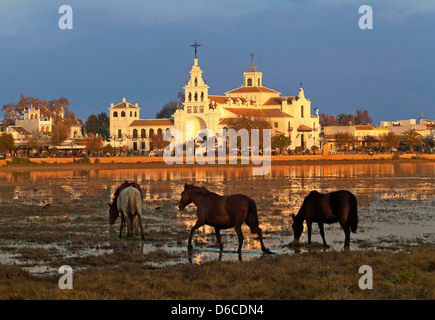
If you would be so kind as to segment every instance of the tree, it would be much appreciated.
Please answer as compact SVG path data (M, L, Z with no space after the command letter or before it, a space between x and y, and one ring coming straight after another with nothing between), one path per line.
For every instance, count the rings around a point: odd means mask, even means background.
M393 132L391 131L387 134L382 135L379 139L380 143L385 147L391 150L392 148L396 148L398 147L400 143L400 138Z
M9 152L14 150L15 148L13 135L9 133L1 133L0 136L0 152Z
M335 143L337 147L337 149L342 150L347 150L351 147L354 148L356 141L355 137L351 134L348 132L339 132L334 135Z
M336 118L338 125L340 125L347 126L352 124L354 116L351 114L346 114L340 113Z
M156 114L156 118L158 119L167 118L171 118L177 109L177 107L183 103L184 101L185 96L183 92L179 91L177 95L178 100L172 100L165 104L160 111Z
M163 139L163 135L161 134L153 134L150 136L151 140L151 148L149 149L155 149L160 150L166 148L166 146L170 144L170 142L168 141L164 141Z
M319 116L319 120L320 126L324 127L327 126L334 126L338 125L338 121L336 120L335 116L323 113L320 113Z
M356 115L354 118L354 125L368 125L373 123L373 121L372 119L369 115L367 110L362 111L359 109L356 110Z
M87 135L92 133L92 134L101 136L104 139L109 139L110 135L110 120L106 113L103 112L97 115L91 114L86 121L84 125L85 130Z
M414 129L410 129L402 134L401 140L405 142L405 143L410 149L413 154L414 150L414 147L418 145L422 145L423 144L423 140L421 134L419 133Z
M86 149L90 154L91 157L93 153L96 152L100 151L103 147L103 139L99 136L97 136L91 133L87 137L83 139L83 142L86 147Z
M3 125L8 126L12 124L19 115L25 113L23 112L31 108L36 108L40 110L40 114L41 118L50 118L54 119L64 112L64 118L70 119L72 117L76 118L73 113L68 110L68 107L70 104L68 99L63 97L59 99L55 99L47 101L45 100L41 101L40 99L31 97L25 97L21 92L20 99L17 104L13 103L5 104L0 111L4 112Z
M277 149L275 148L283 149L288 147L291 143L291 138L286 136L282 134L277 134L272 137L271 145L272 149Z

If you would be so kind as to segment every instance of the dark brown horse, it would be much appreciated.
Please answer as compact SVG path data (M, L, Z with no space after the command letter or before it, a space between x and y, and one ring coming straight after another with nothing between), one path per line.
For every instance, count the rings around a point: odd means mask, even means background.
M325 223L329 224L339 222L345 233L345 242L344 247L348 249L350 242L350 231L356 233L358 223L357 208L357 198L350 192L345 190L341 190L325 194L322 194L316 191L311 191L308 196L306 196L302 205L297 215L292 215L293 219L292 227L294 231L294 239L298 241L303 230L303 221L306 220L308 231L308 243L311 244L311 228L312 222L317 222L319 227L321 236L323 241L323 245L326 249L328 246L325 240L325 237L323 225Z
M120 214L119 208L125 206L121 206L119 202L118 204L118 199L122 191L129 187L132 187L136 189L140 192L140 202L143 198L143 193L141 188L139 184L135 182L129 182L126 180L123 184L118 187L115 191L111 202L108 203L109 207L109 224L112 225L116 222L117 219ZM142 211L136 212L132 215L127 218L130 219L127 223L128 231L127 235L131 235L133 224L133 219L137 220L136 221L136 232L138 225L141 229L142 233L142 240L144 238L140 216L142 213ZM121 213L121 224L119 237L121 237L123 227L126 225L126 219Z
M179 204L179 209L182 210L189 204L193 202L197 207L197 219L196 223L191 229L188 241L188 249L191 250L192 248L191 242L194 231L205 224L214 227L218 243L221 251L223 251L223 247L220 235L220 230L234 227L239 241L238 252L240 256L242 245L244 238L241 227L244 222L250 227L251 233L258 235L262 251L269 254L271 253L264 245L262 235L262 231L259 225L257 211L255 202L247 196L242 194L237 194L226 196L221 196L215 193L209 191L205 188L192 185L185 184L184 191L182 192Z

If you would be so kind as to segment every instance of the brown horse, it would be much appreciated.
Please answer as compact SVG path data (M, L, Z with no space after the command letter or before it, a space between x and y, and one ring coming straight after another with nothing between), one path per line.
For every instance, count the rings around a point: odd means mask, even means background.
M341 190L325 194L322 194L316 191L311 191L308 196L306 196L302 205L297 215L292 215L293 219L292 227L294 231L294 239L298 241L303 230L303 221L306 220L308 231L308 243L311 244L311 228L312 222L317 222L319 227L324 247L328 248L325 238L323 224L325 223L329 224L339 222L345 233L345 242L344 247L349 249L350 239L350 231L356 233L358 223L357 206L357 198L350 192L345 190Z
M142 205L143 193L141 188L139 184L135 182L129 182L126 180L123 184L118 187L115 191L111 202L108 203L109 207L109 224L112 225L116 222L117 219L120 214L120 208L124 208L125 206L118 202L118 200L122 191L129 187L132 187L138 190L140 194L140 205ZM128 216L129 221L126 221L124 214L121 214L121 224L119 237L121 238L122 230L126 223L127 222L127 229L128 227L127 236L132 235L133 220L135 220L136 228L136 234L138 226L141 228L142 234L142 240L144 238L140 216L142 214L142 210L139 212L135 212Z
M240 256L244 237L242 232L241 225L245 222L250 228L251 233L258 235L262 251L269 254L271 253L264 245L262 237L262 231L259 225L257 211L255 202L247 196L242 194L237 194L226 196L221 196L215 193L209 191L205 188L192 185L185 184L184 191L182 192L179 204L179 209L182 210L189 204L193 202L197 207L197 219L196 223L191 229L188 241L188 250L192 249L191 241L194 231L205 224L214 227L218 243L221 251L223 251L223 247L220 235L220 230L234 227L239 241L238 252Z

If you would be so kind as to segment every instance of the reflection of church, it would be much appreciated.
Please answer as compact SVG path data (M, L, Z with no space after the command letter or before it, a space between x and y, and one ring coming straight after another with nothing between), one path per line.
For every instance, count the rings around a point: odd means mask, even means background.
M281 96L281 93L263 86L262 72L258 71L252 60L248 70L243 73L243 85L239 88L226 92L224 96L209 95L206 77L203 77L203 72L199 66L197 57L195 54L194 64L184 87L185 99L183 105L179 107L173 115L173 119L160 119L140 120L139 115L140 108L125 101L116 105L112 105L110 109L110 118L111 136L121 144L137 150L146 150L150 149L149 136L153 133L162 133L169 128L179 129L186 137L186 125L189 120L194 123L194 134L200 129L209 129L216 134L220 128L224 129L242 117L262 118L270 121L272 128L272 135L281 134L291 137L291 150L297 147L310 148L314 145L320 146L319 133L320 135L319 117L311 114L311 101L305 98L304 91L301 87L297 96Z

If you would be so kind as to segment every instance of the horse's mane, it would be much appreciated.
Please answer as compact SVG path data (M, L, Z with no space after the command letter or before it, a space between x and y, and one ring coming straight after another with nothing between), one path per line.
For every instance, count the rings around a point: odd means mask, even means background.
M134 187L139 190L141 194L141 198L143 199L143 193L141 188L139 184L135 182L129 182L126 180L125 179L124 183L117 187L117 188L115 191L112 199L112 203L116 203L117 200L121 191L126 188L131 186Z
M195 189L195 191L204 193L205 194L212 194L219 195L215 193L211 191L210 191L204 187L202 187L191 185L191 187Z

